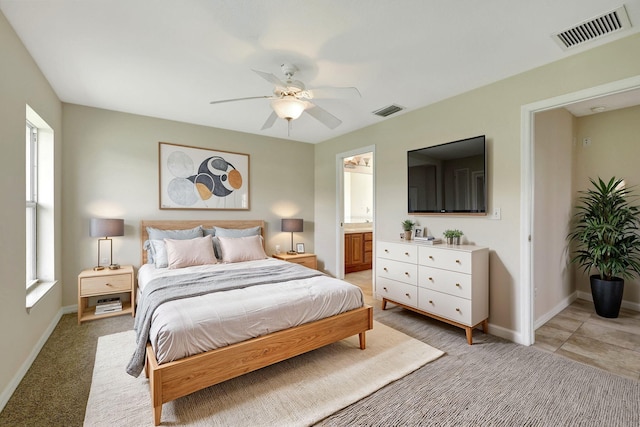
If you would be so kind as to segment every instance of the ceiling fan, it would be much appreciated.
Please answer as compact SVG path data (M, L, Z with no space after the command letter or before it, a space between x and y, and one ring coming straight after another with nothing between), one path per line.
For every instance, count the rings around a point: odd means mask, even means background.
M209 104L214 104L255 99L270 99L273 111L262 126L261 131L272 127L278 117L287 120L289 129L292 121L298 118L305 112L331 129L335 129L342 121L327 111L311 101L312 99L327 98L356 98L362 96L356 87L323 87L308 89L301 81L292 79L298 69L292 64L282 64L281 68L286 78L284 82L273 74L253 69L252 70L261 77L274 85L273 94L269 95L246 97L214 101Z

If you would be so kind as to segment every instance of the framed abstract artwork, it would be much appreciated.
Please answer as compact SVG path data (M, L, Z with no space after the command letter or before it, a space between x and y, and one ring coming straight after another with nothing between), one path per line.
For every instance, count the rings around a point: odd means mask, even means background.
M159 209L196 209L219 210L249 210L249 155L245 154L160 142L159 147Z

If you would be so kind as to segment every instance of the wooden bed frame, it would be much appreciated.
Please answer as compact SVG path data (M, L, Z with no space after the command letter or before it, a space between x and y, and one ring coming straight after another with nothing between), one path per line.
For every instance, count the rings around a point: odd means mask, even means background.
M149 379L155 426L161 423L162 404L183 396L244 374L358 334L360 348L365 350L366 344L365 332L373 328L373 310L371 306L365 306L334 316L203 353L160 365L157 361L151 345L147 343L147 352L145 360L145 374ZM160 229L187 229L202 225L207 229L214 226L239 229L260 226L264 237L264 221L258 220L142 220L141 225L141 244L148 239L146 227L152 227ZM142 261L146 264L146 251L142 249Z

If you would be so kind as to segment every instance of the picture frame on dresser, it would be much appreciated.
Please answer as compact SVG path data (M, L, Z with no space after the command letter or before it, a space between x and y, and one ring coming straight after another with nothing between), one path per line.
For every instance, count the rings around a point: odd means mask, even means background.
M296 252L299 254L304 254L305 252L305 247L304 243L297 243L296 246Z
M158 149L159 173L159 209L220 210L249 210L249 166L250 158L248 154L224 151L163 142L159 142Z

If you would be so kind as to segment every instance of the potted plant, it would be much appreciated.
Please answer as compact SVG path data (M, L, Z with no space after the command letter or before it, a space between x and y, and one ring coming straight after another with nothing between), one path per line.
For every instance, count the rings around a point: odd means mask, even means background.
M459 245L461 236L464 234L462 231L455 229L448 229L443 232L443 234L446 239L448 244L454 244Z
M409 219L407 219L402 222L402 227L404 231L406 241L407 240L411 240L413 227L415 226L415 222Z
M638 234L639 218L638 220L639 207L633 204L637 199L630 189L625 188L623 180L613 177L608 181L590 179L593 188L580 192L574 220L573 230L568 235L569 240L577 245L571 262L578 264L584 271L589 272L594 269L600 273L590 276L591 289L596 313L600 316L608 318L618 317L622 300L625 278L632 278L634 274L640 274L640 238Z

